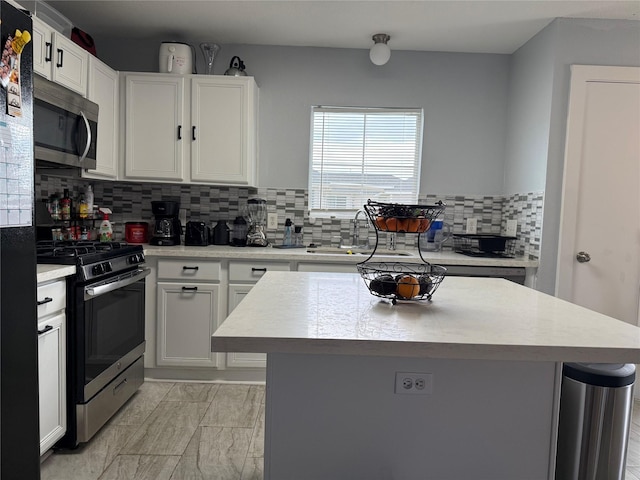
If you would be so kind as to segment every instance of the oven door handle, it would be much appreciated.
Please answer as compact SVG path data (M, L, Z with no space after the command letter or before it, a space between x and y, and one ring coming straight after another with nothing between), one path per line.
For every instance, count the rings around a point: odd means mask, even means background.
M90 286L86 287L84 291L84 300L89 300L118 289L137 282L150 274L151 270L150 268L143 268L135 272L135 275L127 276L119 280L106 284L92 287Z

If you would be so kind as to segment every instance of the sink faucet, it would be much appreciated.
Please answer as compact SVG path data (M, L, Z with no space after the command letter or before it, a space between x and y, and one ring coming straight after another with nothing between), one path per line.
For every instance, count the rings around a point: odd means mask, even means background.
M368 217L363 209L357 211L353 220L353 240L352 242L353 246L358 247L365 248L369 248L369 239L367 233L366 239L364 244L360 245L360 231L359 218L362 213L366 222L366 228L369 229L370 223Z

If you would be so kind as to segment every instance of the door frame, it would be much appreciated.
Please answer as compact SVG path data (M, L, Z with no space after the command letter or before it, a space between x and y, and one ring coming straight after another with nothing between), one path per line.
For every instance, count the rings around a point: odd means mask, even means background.
M577 218L577 214L583 143L583 138L587 93L587 87L590 82L615 83L640 83L640 67L599 66L581 65L571 65L571 78L567 120L567 127L565 144L564 167L558 248L555 295L560 298L570 300L573 294L572 289L575 263Z

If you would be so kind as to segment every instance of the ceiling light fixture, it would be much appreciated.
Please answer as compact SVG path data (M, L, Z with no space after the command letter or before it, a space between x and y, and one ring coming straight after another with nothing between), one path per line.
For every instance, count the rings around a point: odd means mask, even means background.
M378 65L384 65L389 61L391 53L390 47L386 44L390 39L389 35L381 33L375 34L372 38L375 43L370 50L370 58L373 64Z

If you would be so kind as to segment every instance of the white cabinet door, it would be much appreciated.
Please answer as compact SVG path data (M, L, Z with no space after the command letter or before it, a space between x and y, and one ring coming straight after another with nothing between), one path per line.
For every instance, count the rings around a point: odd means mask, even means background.
M36 17L33 17L33 33L32 37L33 43L33 68L34 72L50 80L52 73L52 59L53 53L52 36L54 29L50 27Z
M125 80L125 177L134 179L183 180L183 144L190 135L184 123L184 77L175 75L145 75L127 74Z
M157 287L158 309L158 339L157 364L163 366L178 366L213 367L217 366L217 355L211 352L211 337L218 326L219 290L221 286L210 284L193 284L158 282Z
M52 75L52 80L84 96L87 94L88 63L89 57L89 53L73 42L61 34L54 31L52 35L53 43L53 55L52 62L53 66Z
M254 79L250 77L191 76L191 181L246 185L255 184L255 169L256 153L255 149L256 99L257 91Z
M38 322L38 367L39 389L40 454L45 453L58 440L66 433L66 364L65 313L61 313Z
M227 355L227 367L245 367L266 368L266 354L262 353L230 352ZM228 314L230 314L251 289L254 285L248 285L230 284L228 291Z
M119 89L118 72L91 55L89 61L88 92L88 98L99 105L99 117L97 137L97 162L96 169L83 170L83 177L92 178L117 178L119 134L118 122Z
M33 17L33 66L34 72L46 78L62 85L84 96L87 96L88 65L90 54L79 46L36 17Z

